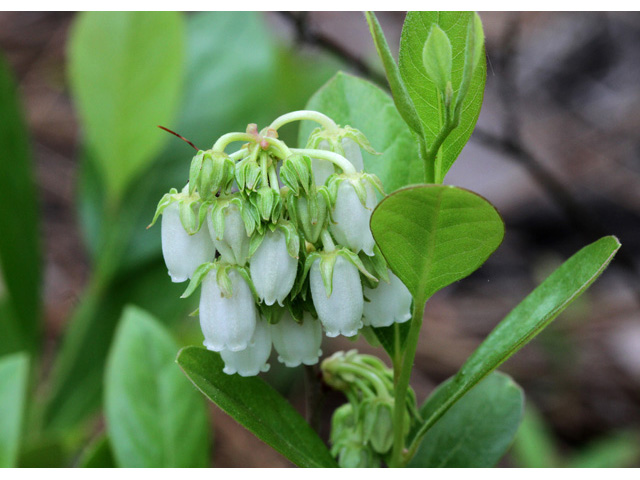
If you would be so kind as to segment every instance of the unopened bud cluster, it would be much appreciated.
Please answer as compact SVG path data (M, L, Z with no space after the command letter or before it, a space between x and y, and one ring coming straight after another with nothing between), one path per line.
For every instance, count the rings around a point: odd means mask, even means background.
M192 161L187 185L180 191L173 189L161 199L153 222L162 214L162 250L171 279L175 282L191 281L182 297L188 297L201 285L199 315L206 348L221 353L226 373L252 376L269 369L268 360L273 346L277 352L279 361L290 367L318 362L323 329L328 337L356 335L363 326L382 327L410 319L411 296L400 280L391 273L376 246L369 227L370 217L383 187L375 175L364 172L361 148L374 153L365 137L354 128L337 126L331 119L317 112L301 111L284 115L260 132L253 123L243 132L228 133L219 138L210 150L198 152ZM278 138L277 129L288 122L313 119L323 126L313 131L303 149L291 148ZM224 153L231 142L242 142L242 148L232 153Z
M349 401L334 411L330 438L332 455L336 457L340 466L345 468L362 467L379 467L383 460L388 460L394 441L394 393L393 372L382 363L377 357L361 354L354 350L347 352L338 352L323 361L321 366L324 382L336 389L343 391ZM403 419L403 438L409 433L412 419L420 417L417 411L415 393L410 388Z

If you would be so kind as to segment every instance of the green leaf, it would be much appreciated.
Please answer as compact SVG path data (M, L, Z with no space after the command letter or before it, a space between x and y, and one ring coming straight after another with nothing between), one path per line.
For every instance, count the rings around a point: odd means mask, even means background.
M323 442L294 408L270 386L258 377L243 378L236 375L225 375L222 370L224 365L219 354L197 347L186 347L180 351L177 361L187 376L200 391L223 410L259 438L282 454L295 464L302 467L333 467L337 466Z
M0 163L0 190L2 197L0 204L0 298L2 314L0 318L0 355L23 350L35 352L39 345L41 331L40 312L41 306L40 299L41 261L39 235L38 210L27 134L14 80L5 59L0 55L0 150L3 159ZM6 287L7 297L3 298L3 283Z
M452 52L452 83L454 94L458 92L463 76L468 25L475 14L471 12L408 12L403 27L399 55L399 69L409 94L421 119L428 144L431 145L444 124L444 104L436 84L430 79L425 70L422 57L424 45L433 26L439 26L451 42ZM483 99L486 76L486 63L474 48L474 58L478 58L479 63L470 80L468 92L461 109L460 123L446 139L440 150L439 171L436 171L436 182L440 182L455 161L470 137L479 115Z
M519 467L526 468L554 468L560 466L555 449L555 442L551 431L538 412L529 404L525 410L524 417L516 436L510 455Z
M78 466L82 468L113 468L117 466L114 457L112 449L107 436L101 436L89 446L83 454L78 463Z
M404 344L408 336L411 322L408 321L400 324L396 323L388 327L370 328L391 359L401 358L401 355L404 350Z
M165 329L145 311L135 307L127 307L124 312L109 356L105 374L105 410L107 429L116 461L119 467L207 467L210 441L208 431L209 427L205 403L181 373L174 360L178 346Z
M2 413L0 417L0 468L15 467L18 459L22 437L23 419L26 407L28 382L29 378L29 357L24 353L18 353L0 358L0 409Z
M433 25L425 43L423 48L422 57L424 67L428 76L441 92L445 92L447 83L451 81L452 57L452 46L446 33L437 25Z
M443 401L425 421L419 433L427 432L440 417L468 391L486 376L532 339L590 286L608 265L620 247L618 240L612 235L601 239L581 249L556 270L512 311L507 316L489 335L485 340L470 356L451 382L447 384L442 393Z
M492 467L499 461L509 447L517 431L523 414L524 396L522 389L508 376L495 371L470 390L427 432L415 456L408 466L427 468L463 468L467 467L480 468ZM442 384L430 397L420 410L426 417L441 404L443 400L440 395L446 384Z
M479 195L457 187L437 185L423 185L403 189L385 198L372 213L371 230L376 241L391 268L407 287L417 302L422 303L434 293L448 285L469 275L479 267L501 243L504 233L504 224L494 207Z
M393 100L383 91L368 81L340 72L311 97L305 108L323 112L342 126L349 125L361 131L380 155L374 155L362 151L365 170L378 176L387 192L393 191L403 186L421 181L423 174L423 169L413 135L394 106ZM317 126L305 121L300 129L299 144L304 146L310 131Z
M79 14L71 32L69 55L69 73L73 95L81 117L87 140L104 180L108 196L112 201L119 200L125 189L153 158L168 137L155 126L170 123L178 103L183 71L184 41L183 15L175 12L85 12Z
M381 58L393 97L394 102L400 114L409 127L416 133L419 138L424 136L423 127L412 100L400 75L399 69L394 59L377 18L373 12L366 12L365 14L376 49L380 58Z

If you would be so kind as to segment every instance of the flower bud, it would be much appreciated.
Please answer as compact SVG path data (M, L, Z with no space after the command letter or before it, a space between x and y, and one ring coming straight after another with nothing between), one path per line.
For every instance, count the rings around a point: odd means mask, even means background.
M389 283L381 281L375 289L364 287L364 295L369 301L364 301L363 316L364 325L375 327L386 327L396 323L403 323L411 318L411 310L412 296L407 288L398 277L389 270Z
M322 352L320 348L322 340L322 328L320 322L312 318L310 314L305 311L302 324L297 323L287 311L278 323L271 326L271 331L273 344L278 354L278 361L285 364L288 367L296 367L301 364L312 365L317 363Z
M191 195L196 187L200 197L206 200L213 198L220 191L225 192L229 189L234 179L235 165L233 161L226 153L222 152L207 151L205 152L200 151L194 158L191 164L189 182L189 192Z
M263 221L268 222L270 221L277 222L279 214L281 213L281 199L279 191L277 191L268 186L263 186L258 189L256 193L252 198L258 212Z
M306 240L311 243L317 243L321 232L325 226L328 219L328 201L325 195L327 189L323 189L312 196L308 198L304 196L295 197L291 197L289 211L295 219L296 223L302 231Z
M217 270L213 269L206 276L202 283L199 311L201 328L205 338L204 344L207 349L215 351L229 350L233 352L245 349L253 336L257 319L257 311L252 293L245 279L235 269L230 269L228 276L231 287L231 295L225 296L217 280Z
M320 259L315 260L311 267L309 280L313 303L328 337L335 337L341 334L348 337L354 336L363 325L362 321L363 303L363 292L358 268L347 260L341 255L337 255L333 271L331 293L327 294L321 271Z
M248 258L249 253L250 239L245 226L239 207L234 204L230 204L224 209L223 216L224 227L222 230L219 224L214 223L212 214L207 216L208 229L214 244L220 253L222 258L223 262L237 265L244 266Z
M172 281L177 283L185 281L190 278L198 266L206 262L212 261L216 252L215 247L206 231L201 229L193 235L189 235L185 230L181 222L178 202L173 202L163 210L161 225L162 253Z
M330 228L331 233L339 243L357 253L363 250L367 256L373 256L375 243L369 225L371 214L377 203L377 198L373 187L369 181L354 180L360 184L354 184L349 180L344 180L339 183ZM365 197L363 203L356 192L356 188L363 188Z
M272 232L268 231L261 243L251 258L250 265L251 278L258 295L267 305L273 305L276 301L282 306L285 298L292 289L296 277L297 267L297 260L289 254L285 235L281 230L277 229Z
M225 363L224 373L231 375L236 373L244 377L255 376L262 372L268 371L270 367L268 361L271 351L271 334L266 321L260 320L256 324L254 333L250 343L245 349L238 351L222 350L220 354Z
M393 400L375 399L364 407L365 414L364 418L363 433L365 441L369 442L373 449L378 453L383 454L389 451L393 444L393 404Z
M298 196L302 190L308 194L311 189L313 176L311 160L307 155L293 154L285 159L280 169L280 178L284 185L288 186Z

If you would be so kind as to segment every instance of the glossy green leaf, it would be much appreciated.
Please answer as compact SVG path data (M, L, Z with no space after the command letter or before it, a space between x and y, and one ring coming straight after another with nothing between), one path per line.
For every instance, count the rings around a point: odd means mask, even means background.
M0 416L0 468L15 467L17 462L22 438L23 420L26 408L28 382L29 378L29 357L23 353L18 353L0 358L0 408L2 412Z
M504 224L494 207L479 195L457 187L437 185L421 185L400 190L384 199L373 212L371 220L371 230L376 241L391 268L407 287L416 301L426 301L432 294L448 285L469 275L479 267L501 243L504 233Z
M35 351L39 344L41 328L40 315L40 303L41 257L40 252L38 210L27 134L15 84L8 65L0 54L0 150L2 157L0 161L0 191L2 195L0 206L0 301L2 302L0 318L0 355L21 350Z
M372 331L377 339L388 354L391 359L399 359L404 349L404 344L408 336L410 326L411 322L408 321L400 324L395 323L392 325L387 327L371 328Z
M174 12L85 12L79 14L71 33L69 55L69 73L73 94L83 125L87 141L103 177L110 200L119 199L127 186L153 159L167 137L155 126L170 123L178 105L183 72L184 44L184 28L182 14Z
M431 145L444 123L444 105L437 87L427 74L423 62L423 47L434 24L440 27L449 38L452 48L452 84L455 98L462 80L465 60L465 51L469 22L475 14L471 12L408 12L403 27L399 55L399 69L409 94L421 119L428 144ZM455 128L441 147L440 166L436 173L436 182L441 181L462 150L470 137L479 115L483 99L486 76L486 63L480 55L478 67L474 71L469 86L468 93L462 107L459 126ZM477 52L473 51L473 56L477 58Z
M223 362L219 354L197 347L186 347L180 351L177 362L194 385L213 402L256 436L286 457L295 464L302 467L333 467L337 466L323 442L302 417L282 396L260 378L256 377L243 377L223 373Z
M149 314L137 307L127 307L123 314L109 356L105 374L105 413L108 433L115 458L119 467L204 467L208 465L209 443L209 426L205 401L183 376L174 360L178 346L167 331Z
M311 97L305 108L319 111L329 116L342 126L349 125L363 132L373 147L380 155L373 155L362 151L365 170L378 176L387 192L393 191L403 186L422 181L423 170L414 137L395 107L393 101L389 95L368 81L340 72ZM317 126L306 121L300 130L299 144L304 146L311 130Z
M428 431L442 415L475 385L533 338L589 287L606 268L620 247L620 243L615 237L609 236L601 239L583 248L566 261L515 308L507 316L489 335L485 340L471 355L454 378L442 391L441 397L442 401L425 420L420 433Z
M415 456L408 467L451 468L461 468L465 467L482 468L494 466L506 452L514 438L523 415L524 397L522 389L508 376L495 371L465 394L446 414L442 416L426 434ZM422 414L427 417L441 402L440 395L446 384L442 384L427 400L421 409Z

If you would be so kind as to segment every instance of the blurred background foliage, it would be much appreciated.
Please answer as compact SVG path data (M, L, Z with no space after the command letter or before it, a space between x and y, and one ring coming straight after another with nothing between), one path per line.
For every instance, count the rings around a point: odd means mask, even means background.
M386 87L362 13L337 12L260 14L249 13L143 14L0 13L0 339L0 403L13 409L0 420L0 465L39 466L169 465L284 466L289 463L211 406L211 434L194 428L191 437L210 450L167 460L162 449L111 448L132 426L128 405L140 412L150 431L154 416L167 415L176 426L184 425L180 411L168 413L135 397L119 403L133 383L141 391L166 382L177 392L195 393L172 360L173 347L202 343L192 301L179 300L183 286L170 283L161 257L159 228L146 230L161 194L186 182L192 147L156 128L159 123L181 133L200 148L208 148L222 132L245 129L248 122L262 126L286 111L303 108L310 96L340 69ZM639 78L640 14L523 13L519 14L481 13L487 37L488 74L485 99L477 130L445 181L479 192L498 207L508 227L504 244L480 271L436 295L429 303L412 383L421 399L454 372L503 315L569 254L604 234L617 234L623 245L619 258L601 281L534 342L503 367L525 390L530 407L504 466L640 466L640 281L638 251L640 240ZM304 410L304 375L300 369L283 369L274 361L266 379ZM379 14L391 46L397 48L404 13ZM324 344L325 353L354 347L372 353L365 341L338 340ZM322 435L326 438L330 411L341 402L337 394L326 391ZM193 397L190 410L204 417L205 400ZM292 142L298 133L289 126L281 132ZM141 365L125 373L119 365Z

